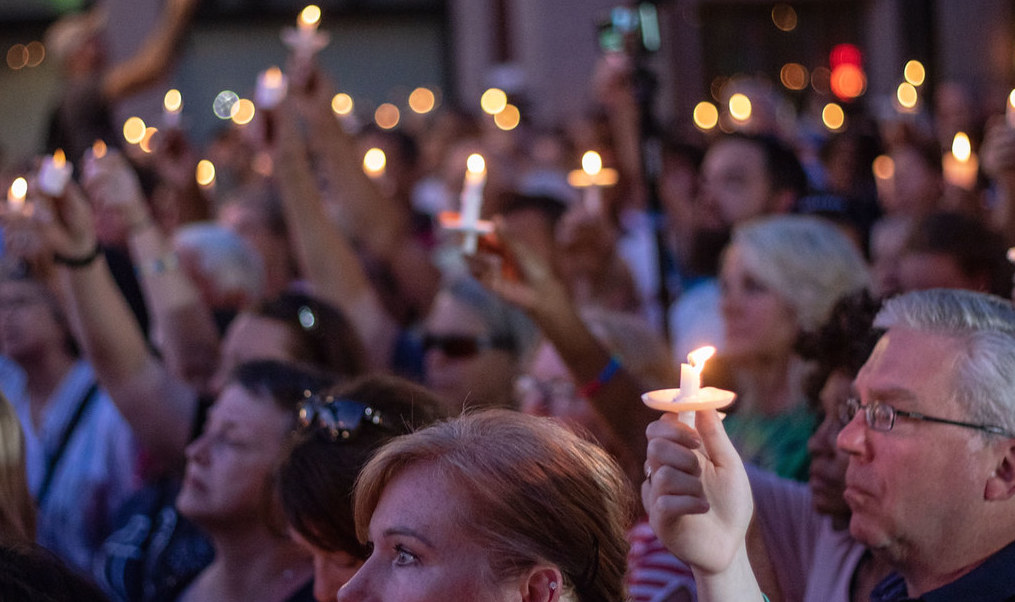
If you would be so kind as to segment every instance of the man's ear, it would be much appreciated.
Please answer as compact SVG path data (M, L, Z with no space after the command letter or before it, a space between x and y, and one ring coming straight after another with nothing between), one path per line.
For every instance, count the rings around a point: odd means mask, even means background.
M989 477L985 489L984 495L986 500L1005 500L1015 497L1015 439L1008 439L1002 455L998 457L997 465L994 471Z
M560 602L563 589L563 576L558 568L548 565L538 565L528 571L524 576L521 584L522 588L522 602Z

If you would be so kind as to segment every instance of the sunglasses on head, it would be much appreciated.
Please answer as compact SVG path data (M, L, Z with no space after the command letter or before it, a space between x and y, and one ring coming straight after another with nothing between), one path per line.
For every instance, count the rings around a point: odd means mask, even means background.
M308 390L299 407L298 422L301 429L323 429L329 434L332 440L350 441L360 433L364 425L368 423L378 428L391 432L398 431L388 423L382 413L363 403L347 399L310 394Z
M434 349L438 349L446 356L450 358L467 358L472 357L487 349L499 349L511 352L515 347L508 337L493 337L485 335L440 335L427 333L423 336L422 345L424 352Z

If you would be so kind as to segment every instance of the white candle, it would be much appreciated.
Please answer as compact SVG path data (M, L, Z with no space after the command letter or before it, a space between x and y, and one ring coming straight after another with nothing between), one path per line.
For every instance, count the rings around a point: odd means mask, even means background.
M379 148L374 147L369 149L364 155L363 164L363 169L365 174L372 179L377 179L381 177L385 174L386 166L386 154Z
M697 349L688 354L688 364L681 363L681 378L679 392L679 398L686 401L689 397L697 395L700 391L700 386L701 374L704 368L706 361L714 355L717 350L711 346L705 346Z
M951 152L943 156L942 165L944 178L949 184L967 190L971 190L975 187L978 171L978 159L971 149L971 145L968 136L963 132L957 132L954 137Z
M10 211L19 213L23 211L27 192L27 180L23 177L19 177L14 180L9 189L7 197L8 207Z
M254 99L255 105L259 108L266 110L274 109L286 97L288 88L288 79L278 67L274 66L258 74L257 85L255 92Z
M462 251L467 254L473 254L477 251L479 218L481 211L483 190L486 180L485 160L480 154L471 154L467 160L467 169L460 199L460 224L464 235Z
M602 210L602 193L601 188L597 180L597 176L602 172L602 160L600 155L594 151L587 151L582 158L582 169L588 175L590 183L585 189L584 200L587 209L593 213L600 213Z
M45 194L54 198L62 196L73 171L73 166L68 162L62 149L57 149L53 154L43 159L38 175L39 188Z
M297 20L297 26L296 30L289 29L283 30L282 37L284 43L288 46L298 55L305 59L309 58L314 54L324 48L328 42L328 36L318 31L321 18L321 9L315 5L308 5L301 12Z
M164 109L163 114L163 125L167 128L178 128L180 124L180 120L183 102L181 93L175 89L171 89L165 94L163 105Z
M692 351L688 356L689 364L681 364L681 380L679 389L663 389L647 392L642 395L643 403L656 410L678 414L678 419L693 428L695 413L699 411L723 408L732 403L736 396L733 392L713 387L701 387L701 376L705 363L716 351L715 347L707 346Z

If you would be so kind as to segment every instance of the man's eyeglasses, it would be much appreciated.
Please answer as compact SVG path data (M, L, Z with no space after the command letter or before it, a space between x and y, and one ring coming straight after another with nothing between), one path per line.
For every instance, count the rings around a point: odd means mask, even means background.
M328 396L311 395L308 391L306 396L299 406L298 421L299 426L304 429L321 428L327 431L333 440L349 441L356 437L366 423L390 432L399 432L392 425L388 423L382 413L367 405L356 401Z
M461 359L472 357L487 349L498 349L508 351L514 351L514 345L511 339L503 336L467 335L440 335L427 333L423 336L422 345L424 352L437 348L446 356L450 358Z
M896 417L900 416L911 419L938 423L970 428L1005 437L1015 438L1015 434L1011 433L1002 427L996 425L976 424L929 416L921 413L898 410L889 405L878 402L863 404L856 398L849 398L839 408L839 417L843 425L851 421L858 411L863 409L868 426L874 430L884 432L892 431Z
M558 400L571 401L577 399L577 389L571 381L564 379L554 379L543 381L537 379L529 375L521 375L514 382L516 399L520 401L529 396L538 393L542 401Z

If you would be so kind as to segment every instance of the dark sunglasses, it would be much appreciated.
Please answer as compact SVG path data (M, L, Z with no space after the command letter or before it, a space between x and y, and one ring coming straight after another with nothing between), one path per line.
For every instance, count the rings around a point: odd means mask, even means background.
M423 336L422 345L424 352L437 348L447 357L459 359L472 357L487 349L498 349L508 351L514 351L513 342L507 337L502 336L494 337L481 335L477 336L467 335L437 335L428 333Z
M323 429L335 440L349 441L355 438L361 431L364 425L368 423L383 430L395 433L399 432L385 418L382 413L363 403L347 399L316 395L312 394L308 391L299 406L298 423L301 429Z

